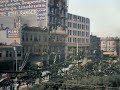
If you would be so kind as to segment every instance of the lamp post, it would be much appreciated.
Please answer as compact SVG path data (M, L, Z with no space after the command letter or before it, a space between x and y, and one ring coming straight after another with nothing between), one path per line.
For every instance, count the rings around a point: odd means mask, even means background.
M17 70L17 54L16 45L14 46L13 47L15 53L15 57L16 65L16 72Z

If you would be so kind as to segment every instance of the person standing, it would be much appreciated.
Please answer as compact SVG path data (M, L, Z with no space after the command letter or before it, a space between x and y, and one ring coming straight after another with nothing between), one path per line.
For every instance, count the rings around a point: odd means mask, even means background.
M20 85L16 82L14 85L14 90L19 90L18 86Z
M11 80L10 85L10 90L14 90L14 84L13 80Z

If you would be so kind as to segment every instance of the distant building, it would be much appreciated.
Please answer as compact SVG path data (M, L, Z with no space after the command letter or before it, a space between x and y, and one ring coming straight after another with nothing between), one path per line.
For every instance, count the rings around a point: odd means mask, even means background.
M77 50L77 43L78 45L78 52L82 52L87 53L89 49L90 41L90 19L85 17L80 16L68 13L67 16L67 21L68 19L67 26L68 27L67 34L68 35L67 39L68 53L69 55L75 53Z
M90 35L90 56L91 54L93 58L93 55L96 59L99 58L100 59L102 54L101 47L100 42L101 44L100 37L94 36L95 35Z
M102 50L104 55L115 55L115 56L119 55L119 53L120 41L119 43L120 39L116 37L101 37L101 50Z

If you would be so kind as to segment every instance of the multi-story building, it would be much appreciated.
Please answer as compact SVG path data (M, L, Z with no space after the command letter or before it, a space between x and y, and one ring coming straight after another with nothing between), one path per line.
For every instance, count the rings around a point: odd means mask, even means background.
M49 19L48 23L49 22L48 24L50 32L50 37L49 46L50 46L49 48L51 52L55 52L58 56L59 54L60 60L61 61L65 59L67 55L66 54L66 49L67 51L66 46L66 39L67 35L66 33L67 25L66 27L67 21L66 17L67 15L67 0L49 0L49 5L48 3L49 9L49 11L48 18L49 16L48 21Z
M101 37L101 50L102 50L104 55L119 55L119 45L120 47L119 42L119 38L111 37Z
M35 17L32 22L34 22L33 25L36 21L35 27L39 27L44 28L44 27L48 28L48 29L50 33L50 45L49 43L50 48L49 48L51 52L59 53L62 57L65 57L66 43L65 45L66 37L66 26L67 18L66 20L67 12L67 0L4 0L6 1L0 0L0 16L27 16L36 15L33 17ZM29 24L30 22L26 22L28 21L27 19L25 24ZM64 52L59 52L62 50L64 50ZM54 43L53 41L54 38Z
M49 37L48 30L43 30L42 28L38 27L26 27L28 26L22 28L22 38L20 39L22 39L23 53L23 54L27 53L36 54L40 55L45 52L48 52L48 42L49 38L48 40Z
M28 27L27 25L23 25L22 29L21 33L22 31L21 45L22 43L23 49L22 47L23 51L23 57L26 56L27 52L29 55L29 59L28 57L29 62L39 62L43 63L44 62L48 63L47 52L48 54L48 47L49 33L47 29L45 29L43 30L42 28L38 27Z
M77 51L77 45L78 47L78 52L88 52L87 50L89 49L90 41L90 19L85 17L80 16L68 13L67 16L68 22L67 24L68 28L67 33L68 35L67 40L68 52L69 54L75 52L73 51Z
M14 67L16 63L17 60L17 66L19 66L22 61L22 52L21 45L19 44L21 44L20 40L21 42L20 37L20 32L18 32L19 24L16 23L15 25L14 22L15 21L17 20L12 17L0 17L0 67L1 65L0 69L4 69L11 70L9 69L13 70L14 69L15 71L15 67ZM8 66L12 65L11 66L11 67ZM4 64L4 68L3 66Z

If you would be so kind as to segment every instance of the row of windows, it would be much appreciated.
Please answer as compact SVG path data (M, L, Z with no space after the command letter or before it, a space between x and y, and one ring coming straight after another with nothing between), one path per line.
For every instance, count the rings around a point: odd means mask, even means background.
M23 49L23 53L29 52L34 53L36 53L47 52L47 48L48 50L47 45L41 46L43 45L38 45L40 46L31 46L33 47L29 46L24 46Z
M87 23L89 24L90 22L91 21L87 18L75 15L69 14L68 12L67 17L68 20L73 20L78 22Z
M66 11L64 10L60 10L57 8L50 7L48 10L49 10L49 14L59 14L65 16L66 16Z
M115 48L102 48L103 51L115 51Z
M62 2L55 2L57 1L55 0L48 0L49 2L48 3L52 4L56 4L57 3L57 5L61 5L64 4L62 3L67 4L67 0L62 0ZM43 0L43 1L44 1L45 0Z
M68 40L68 42L79 43L89 43L89 39L81 38L73 38L69 37Z
M12 51L5 51L5 55L6 59L8 57L14 57L13 53L14 55L14 52ZM17 51L17 56L20 57L21 55L21 51ZM1 51L0 53L0 57L1 59L4 55L3 56Z
M51 46L50 48L51 52L56 52L54 51L59 52L65 53L65 46L57 46L57 49L56 46Z
M85 37L89 37L89 32L80 31L74 30L68 30L67 34L70 35L81 36Z
M60 24L61 26L61 24L64 25L65 25L66 20L63 18L61 19L53 16L49 16L49 22L52 23Z
M42 41L47 42L48 41L48 37L46 36L37 35L37 34L34 35L30 34L32 35L25 34L22 36L22 40L25 41L35 41L33 42Z
M76 23L68 22L68 25L67 26L71 28L81 29L85 30L89 30L90 29L89 25L78 24Z
M105 42L107 41L103 42L102 43L102 44L111 45L115 45L115 42L109 42L111 41Z
M51 39L52 41L65 42L65 37L59 36L52 36Z
M46 34L45 36L41 35L33 34L35 35L30 34L28 35L27 33L23 35L22 38L23 41L32 41L36 42L40 41L47 42L48 40L48 36ZM65 42L65 37L61 36L53 36L52 35L51 40L56 41L60 41Z

